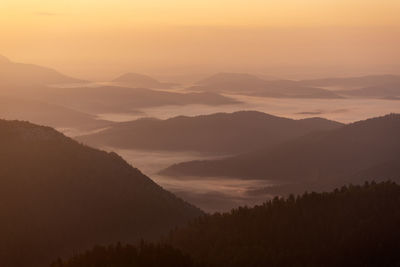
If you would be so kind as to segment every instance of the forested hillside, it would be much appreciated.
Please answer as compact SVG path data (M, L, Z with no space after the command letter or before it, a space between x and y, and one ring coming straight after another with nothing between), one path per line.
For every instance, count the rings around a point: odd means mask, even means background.
M142 238L158 238L173 228L201 215L201 211L166 191L114 153L109 153L86 147L50 128L35 125L25 122L1 120L0 125L0 215L0 266L42 266L58 255L63 255L90 247L97 243L134 242Z
M161 244L153 244L134 246L125 246L97 247L90 251L76 256L68 260L55 262L51 267L79 267L83 266L104 267L187 266L225 266L229 267L298 266L400 266L400 233L399 229L400 217L400 186L392 182L371 183L360 186L352 185L342 187L328 193L305 193L301 195L284 198L277 197L253 208L243 207L235 209L228 213L202 216L172 232L169 238ZM173 249L170 245L180 250Z
M314 131L332 130L344 126L341 123L321 118L312 118L297 120L279 117L256 111L241 111L232 113L219 113L192 117L180 116L164 120L149 118L115 124L104 130L97 133L79 137L78 140L96 146L106 146L129 149L140 149L182 151L195 151L217 153L240 153L252 151L261 147L267 148Z
M400 114L389 114L384 116L356 122L333 130L313 133L289 141L271 148L265 148L233 157L217 160L209 160L186 162L171 166L161 173L173 176L201 176L210 177L221 176L236 177L246 179L262 179L288 183L305 184L303 190L307 190L308 184L330 185L339 186L346 183L353 182L358 183L370 179L382 180L389 179L400 181L397 165L390 162L397 162L400 155ZM385 164L389 168L382 172L367 173L368 171Z

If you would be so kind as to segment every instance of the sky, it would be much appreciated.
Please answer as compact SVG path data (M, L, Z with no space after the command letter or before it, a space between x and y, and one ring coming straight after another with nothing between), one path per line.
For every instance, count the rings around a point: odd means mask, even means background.
M0 53L15 61L35 63L56 68L71 75L97 80L106 80L128 71L141 72L168 76L225 71L255 72L274 76L317 75L339 75L380 72L400 72L400 54L397 49L400 45L400 0L198 0L148 0L144 1L130 0L0 0Z

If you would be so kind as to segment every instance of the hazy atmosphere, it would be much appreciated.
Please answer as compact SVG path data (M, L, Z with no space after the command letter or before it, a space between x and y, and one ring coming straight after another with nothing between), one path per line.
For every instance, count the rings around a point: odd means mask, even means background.
M151 0L147 1L103 0L39 1L21 0L7 1L2 2L0 12L0 52L18 62L32 62L54 68L79 78L99 81L108 80L128 71L151 74L167 79L179 79L184 81L221 71L238 72L249 72L282 78L304 78L309 77L362 75L374 73L400 73L398 48L400 44L400 3L395 0L327 0L323 1L315 0L302 1L298 0L202 1Z
M344 266L400 266L400 212L400 2L396 0L231 0L209 1L147 0L71 0L67 1L33 0L2 0L0 7L0 267L11 267L175 267Z

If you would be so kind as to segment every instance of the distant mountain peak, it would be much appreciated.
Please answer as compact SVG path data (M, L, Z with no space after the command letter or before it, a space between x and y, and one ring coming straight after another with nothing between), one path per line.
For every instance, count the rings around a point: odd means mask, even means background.
M52 85L57 84L80 83L85 82L85 81L67 76L51 68L41 66L33 64L14 62L5 57L0 54L0 83L3 84L14 85L25 87L31 87L34 85Z

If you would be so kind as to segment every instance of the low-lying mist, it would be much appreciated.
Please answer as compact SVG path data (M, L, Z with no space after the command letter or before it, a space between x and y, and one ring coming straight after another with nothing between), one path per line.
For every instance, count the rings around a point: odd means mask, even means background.
M129 150L109 147L105 150L111 150L116 152L135 167L139 169L163 187L208 212L221 211L226 211L241 205L253 205L261 203L272 196L269 190L260 190L274 185L270 180L247 180L222 177L181 177L177 178L160 175L158 172L167 167L176 163L194 160L211 159L222 157L211 154L206 154L195 152L148 151L144 150ZM97 118L117 122L129 121L145 117L152 117L164 119L182 115L191 116L210 114L221 112L233 112L243 110L255 110L278 116L299 119L313 117L321 117L341 122L348 123L372 117L400 111L400 103L394 100L370 99L285 99L231 95L228 95L243 103L232 105L211 106L201 105L163 106L140 109L140 112L99 114Z

